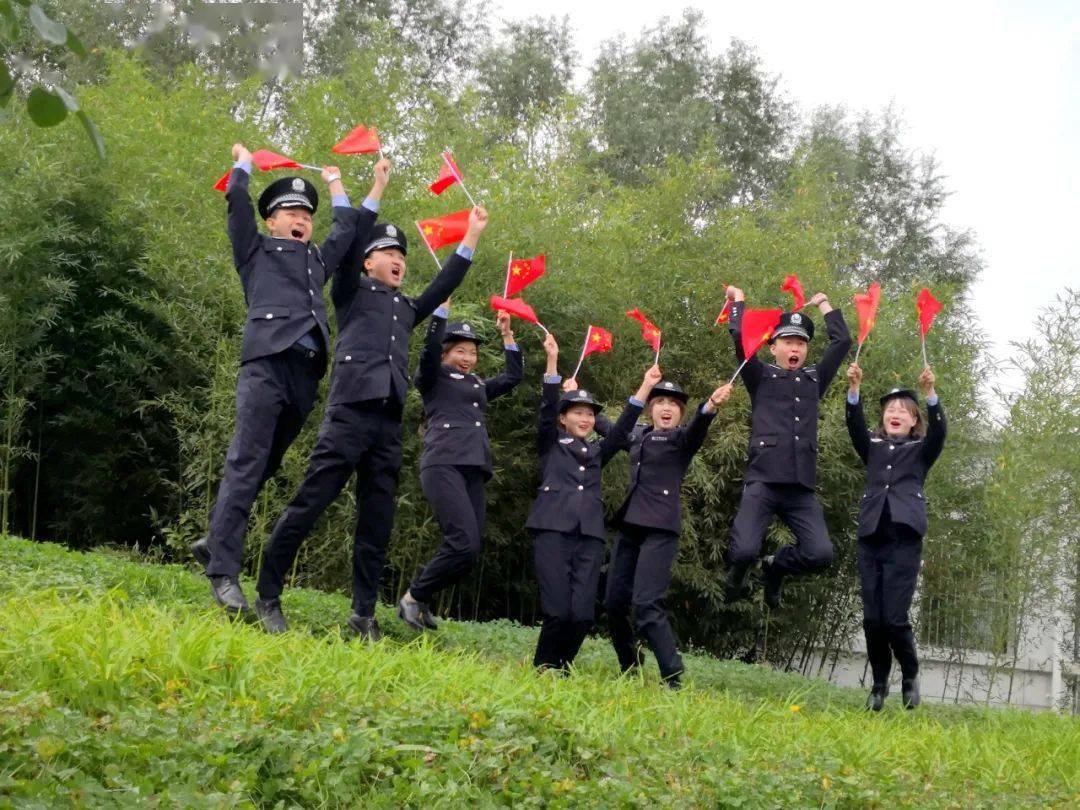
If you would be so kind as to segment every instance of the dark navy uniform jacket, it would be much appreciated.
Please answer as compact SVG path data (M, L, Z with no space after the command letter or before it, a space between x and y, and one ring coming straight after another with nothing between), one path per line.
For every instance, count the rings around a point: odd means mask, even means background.
M355 239L360 212L350 207L334 206L331 231L321 248L292 239L266 236L258 231L255 211L249 193L249 173L236 167L231 174L226 193L228 208L227 228L233 251L234 262L243 287L248 310L241 352L241 363L284 351L304 335L315 329L321 334L324 347L330 346L326 307L323 298L323 288L329 276L337 271L345 260Z
M942 451L946 434L946 418L940 402L929 406L926 438L889 439L873 435L867 428L861 398L858 404L847 403L846 421L850 437L857 453L867 466L867 486L861 502L858 523L858 537L866 537L875 533L879 526L884 506L888 503L891 521L908 525L922 536L928 529L926 502L923 486L927 473Z
M615 516L616 525L624 523L676 533L681 533L681 485L692 458L701 447L716 413L703 413L700 405L687 425L665 430L658 430L651 426L636 426L630 435L630 482L625 500Z
M408 354L411 331L460 285L472 262L455 252L443 262L442 270L418 297L413 298L361 273L361 257L345 261L334 276L331 296L335 309L338 333L334 354L334 366L328 403L335 404L387 399L403 408L408 387ZM366 230L362 221L357 230L357 245L366 246L368 233L376 215L371 214Z
M486 381L472 373L464 374L441 362L446 321L443 317L434 316L429 325L416 376L416 385L423 399L426 427L420 469L436 465L461 465L482 467L488 479L492 474L492 456L486 426L486 409L489 402L509 392L522 381L524 369L522 353L516 349L505 349L505 373Z
M559 427L557 410L561 394L560 383L544 383L539 414L538 433L538 451L541 465L542 481L526 523L527 529L581 535L603 539L605 531L601 484L601 469L618 451L627 447L630 433L642 409L639 405L628 404L602 440L590 442L578 439Z
M752 418L745 482L762 482L776 484L797 484L809 489L815 487L818 446L819 403L851 347L851 338L840 310L835 308L823 317L830 340L819 363L806 365L793 372L751 357L742 369L741 376L751 398ZM741 339L741 323L745 302L732 302L729 327L734 342L738 362L744 361Z

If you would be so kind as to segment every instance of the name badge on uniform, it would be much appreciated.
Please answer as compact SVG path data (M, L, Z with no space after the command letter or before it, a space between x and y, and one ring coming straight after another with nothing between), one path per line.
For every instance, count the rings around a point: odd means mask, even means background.
M654 436L649 437L651 441L664 441L664 442L668 441L669 437L665 436Z
M573 443L576 440L572 437L565 437L559 439L559 443L564 445Z
M451 379L460 380L464 379L464 375L460 373L456 372L451 372L450 375Z

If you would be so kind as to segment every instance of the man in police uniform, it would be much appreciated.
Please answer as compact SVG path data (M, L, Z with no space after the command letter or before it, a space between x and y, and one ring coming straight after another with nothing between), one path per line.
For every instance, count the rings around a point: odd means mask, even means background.
M744 293L735 287L728 287L727 296L732 299L729 329L734 341L737 362L745 362L741 374L751 398L752 421L748 461L741 500L733 525L728 558L728 591L730 599L744 596L747 572L756 563L767 530L775 515L780 517L795 535L796 545L785 545L762 566L765 601L771 609L779 608L783 577L809 574L831 564L833 552L821 506L814 493L818 447L817 430L819 403L853 342L840 311L832 308L823 292L814 295L808 303L821 311L830 339L819 364L804 365L815 328L809 317L796 311L783 314L769 341L776 364L763 363L755 357L744 358L741 337Z
M376 641L382 636L374 616L377 591L395 515L398 474L402 462L401 419L409 382L407 374L410 334L462 283L489 215L481 206L471 211L467 233L455 253L444 263L441 271L417 299L405 296L400 289L406 270L407 239L395 225L380 222L367 234L359 234L357 245L364 262L346 260L335 276L331 293L338 328L333 371L326 415L303 482L272 532L259 574L256 610L268 632L282 632L286 625L279 601L285 577L315 522L356 471L357 520L354 534L352 613L347 624L361 637Z
M314 406L319 380L325 372L329 342L326 310L322 292L327 277L336 271L354 242L361 215L350 206L337 167L324 168L321 175L328 184L333 203L333 226L321 249L310 244L313 214L319 204L316 189L301 177L287 177L270 184L259 198L258 213L266 222L269 236L259 234L249 193L251 153L239 142L232 149L235 164L227 186L228 228L235 264L248 304L237 389L236 425L207 536L193 545L192 552L205 567L215 600L231 613L249 610L238 580L243 561L245 535L251 506L264 483L275 471ZM386 182L377 174L370 198L378 199Z

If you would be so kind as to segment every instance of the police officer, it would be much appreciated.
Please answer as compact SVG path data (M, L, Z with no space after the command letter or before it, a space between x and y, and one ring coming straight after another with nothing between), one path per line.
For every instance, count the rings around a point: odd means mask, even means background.
M636 427L630 437L630 481L624 502L615 515L615 525L620 528L609 567L605 599L613 645L623 672L641 664L636 638L642 638L656 657L662 678L669 687L679 688L683 664L664 604L681 530L681 485L692 458L702 446L718 406L729 398L732 385L719 386L698 409L685 427L680 425L689 397L678 384L666 379L653 386L646 400L651 425Z
M816 572L832 563L833 550L821 506L814 493L818 447L817 434L819 403L850 348L851 339L841 312L832 308L823 292L808 301L822 312L830 341L819 364L806 365L808 348L815 329L810 317L799 312L784 312L768 343L776 363L765 363L743 355L741 331L745 294L737 288L728 286L727 295L732 300L729 326L739 363L745 361L741 374L751 399L752 421L744 488L733 525L728 557L728 598L745 597L747 572L756 562L772 518L778 515L795 535L796 545L785 545L762 564L765 603L772 609L780 607L783 577Z
M868 431L860 398L862 368L852 363L847 372L849 383L846 412L847 428L856 451L867 467L867 483L858 518L858 559L864 615L864 629L873 684L866 706L880 712L888 692L888 681L893 655L900 664L902 703L910 710L919 704L917 645L908 615L921 565L922 540L928 528L924 484L927 473L942 451L946 434L946 418L934 387L935 379L930 367L924 369L918 382L927 401L927 418L924 422L915 390L893 389L881 398L882 416L874 431Z
M558 344L549 332L544 343L547 360L539 412L538 445L542 481L525 525L534 537L534 555L543 619L534 658L536 668L565 670L571 664L593 625L600 572L604 553L604 512L601 489L601 469L620 449L627 449L630 433L648 395L662 375L655 365L646 372L641 385L601 441L588 441L601 408L588 391L575 388L560 395L560 377L557 372Z
M521 351L514 340L508 312L500 312L496 319L503 339L505 370L502 374L485 381L472 372L478 361L477 349L484 340L470 324L461 322L447 323L448 301L433 314L420 359L415 383L423 399L426 428L420 465L421 485L443 532L443 542L400 600L397 614L412 628L422 630L437 627L428 604L435 594L468 575L482 550L486 506L485 485L494 472L486 424L487 404L513 390L522 381L524 368Z
M259 198L258 209L270 236L259 234L249 193L252 154L239 142L231 148L235 164L227 186L228 228L234 259L248 306L237 387L236 423L207 536L192 546L193 555L205 566L214 599L231 613L249 610L238 580L243 561L245 536L251 505L266 480L275 473L314 405L319 380L326 371L329 337L323 287L328 277L339 268L364 221L375 214L351 209L336 166L322 169L333 199L333 225L321 249L311 244L312 216L318 205L318 193L310 183L299 177L285 177L270 184ZM384 184L378 172L368 200L380 198Z
M354 534L352 612L347 625L364 639L377 640L382 636L374 615L378 587L394 520L398 476L402 460L401 419L409 382L407 372L410 332L436 309L463 280L489 216L481 206L471 210L467 233L455 253L447 259L438 275L416 299L404 295L400 289L406 270L407 241L403 232L391 223L376 224L357 244L363 259L362 269L347 260L335 276L331 294L339 329L326 414L303 482L273 529L259 575L257 610L267 631L280 633L287 626L279 604L285 577L315 522L355 472L357 520Z

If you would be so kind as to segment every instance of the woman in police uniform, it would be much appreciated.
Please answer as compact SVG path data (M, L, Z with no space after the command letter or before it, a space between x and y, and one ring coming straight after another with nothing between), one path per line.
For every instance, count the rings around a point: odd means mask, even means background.
M641 386L600 441L588 441L601 407L588 392L575 387L560 395L560 379L557 371L558 345L550 333L543 342L547 358L538 422L538 451L543 479L525 526L534 536L534 551L543 619L533 664L538 668L565 670L571 664L593 624L600 572L604 553L604 511L601 492L601 469L618 451L627 447L629 436L646 398L661 376L657 365L646 371Z
M887 695L892 656L900 663L902 702L910 710L919 704L918 667L915 640L908 614L921 564L922 539L928 529L924 484L927 473L942 451L946 433L946 419L934 388L935 377L929 366L923 370L918 382L927 402L927 417L924 423L915 390L895 389L881 397L882 416L875 430L868 431L859 394L863 371L857 364L850 365L847 374L849 385L846 413L847 428L856 451L867 467L867 486L861 502L858 525L858 558L864 614L864 629L874 684L866 706L880 712Z
M504 343L505 373L486 381L472 372L478 361L477 348L483 340L469 323L447 323L449 301L434 312L421 354L416 383L424 404L426 427L421 464L421 487L433 510L443 532L443 542L398 603L398 616L417 630L436 629L429 603L436 593L460 580L471 570L482 549L485 514L485 485L493 473L492 456L486 428L487 403L511 391L523 378L523 358L511 332L509 314L501 311L496 320Z

